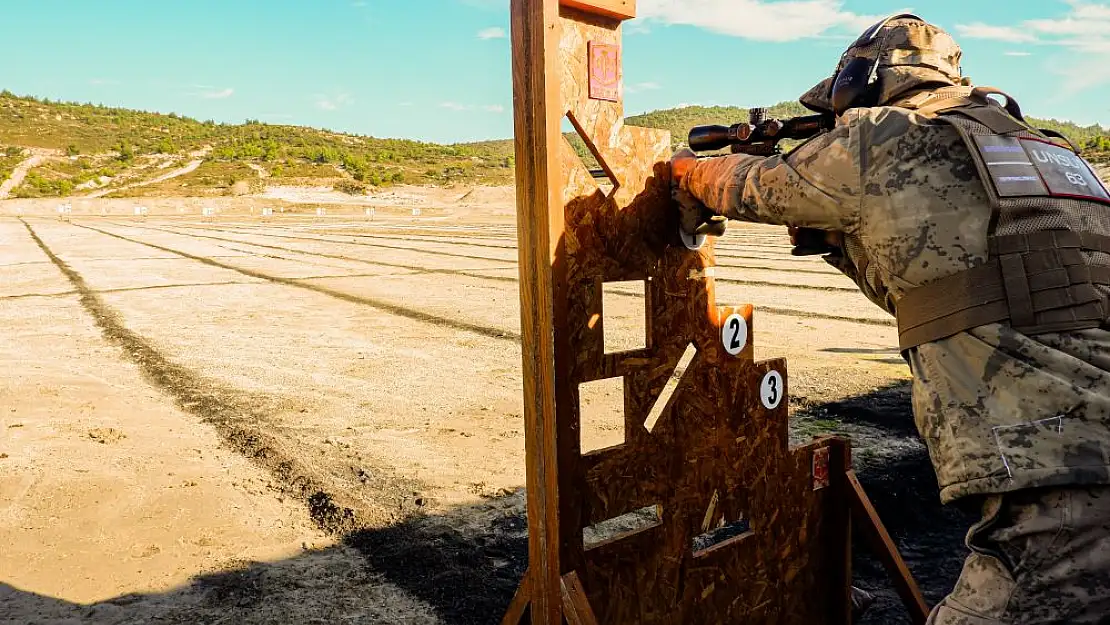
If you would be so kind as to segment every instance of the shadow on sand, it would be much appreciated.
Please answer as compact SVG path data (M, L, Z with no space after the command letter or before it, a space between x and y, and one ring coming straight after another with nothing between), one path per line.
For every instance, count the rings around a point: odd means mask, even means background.
M127 595L92 605L80 605L37 595L0 583L0 624L118 625L144 623L186 624L339 623L446 623L452 625L498 623L527 565L527 537L523 492L519 490L441 514L419 518L378 530L363 530L345 535L337 546L305 553L277 563L243 563L229 571L197 576L190 585L164 593ZM935 478L924 447L907 439L915 439L907 385L893 385L865 395L799 410L799 417L820 407L822 414L836 419L848 435L864 434L865 446L890 447L893 453L857 454L855 463L865 487L932 604L952 586L964 556L962 538L972 518L961 510L940 507ZM883 625L909 622L878 564L857 549L854 583L877 593L879 601L862 623Z

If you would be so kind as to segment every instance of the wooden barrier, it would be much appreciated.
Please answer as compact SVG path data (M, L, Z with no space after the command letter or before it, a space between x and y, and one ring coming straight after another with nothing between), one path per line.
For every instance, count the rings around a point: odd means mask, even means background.
M515 0L511 1L526 448L530 567L502 623L606 623L841 625L850 622L850 447L840 438L824 438L799 448L789 448L786 361L755 362L752 306L718 307L714 291L712 244L690 251L679 241L677 215L670 198L670 135L664 131L624 126L621 83L621 23L635 16L635 0ZM580 384L617 377L624 381L624 443L583 455L580 442ZM628 352L605 353L604 282L642 281L646 295L646 348ZM564 123L578 132L601 171L592 173L563 135ZM695 355L682 372L679 361Z

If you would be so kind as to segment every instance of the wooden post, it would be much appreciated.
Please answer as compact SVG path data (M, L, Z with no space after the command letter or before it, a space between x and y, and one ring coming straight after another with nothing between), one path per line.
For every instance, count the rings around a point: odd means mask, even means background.
M555 319L557 315L553 275L556 270L556 246L563 229L562 201L559 180L559 115L547 109L561 102L557 53L559 39L558 0L512 0L511 11L515 135L522 348L527 469L526 485L529 532L529 582L532 622L537 625L562 625L561 565L557 540L560 534L557 446L558 435L555 402Z

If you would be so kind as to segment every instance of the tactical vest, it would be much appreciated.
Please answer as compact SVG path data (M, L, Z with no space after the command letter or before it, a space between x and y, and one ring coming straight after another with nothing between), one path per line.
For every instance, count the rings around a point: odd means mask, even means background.
M1026 123L1015 101L991 88L954 87L921 94L899 104L956 129L969 150L992 206L987 263L908 291L897 303L896 312L902 351L989 323L1004 323L1027 335L1097 328L1110 322L1110 193L1075 147L1059 133L1035 129ZM987 97L992 93L1006 97L1005 107Z

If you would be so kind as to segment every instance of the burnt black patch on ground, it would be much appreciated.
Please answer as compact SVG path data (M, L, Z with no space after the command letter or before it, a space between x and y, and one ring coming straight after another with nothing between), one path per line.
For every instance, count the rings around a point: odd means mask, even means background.
M444 622L454 625L498 624L527 568L527 530L523 509L517 508L505 518L475 532L458 529L441 518L427 518L381 530L357 532L348 537L347 542L365 556L374 570L385 575L390 582L433 606ZM467 508L459 513L472 514L474 510Z
M802 399L795 415L795 425L812 432L815 423L823 432L843 434L852 440L853 464L867 493L910 568L930 605L937 603L950 591L959 575L966 552L962 540L976 516L965 506L941 506L939 498L939 489L928 453L917 432L912 413L910 382L901 382L835 402L817 403ZM856 539L853 566L856 585L875 593L878 601L859 625L901 624L910 622L881 565L865 550L861 539Z

